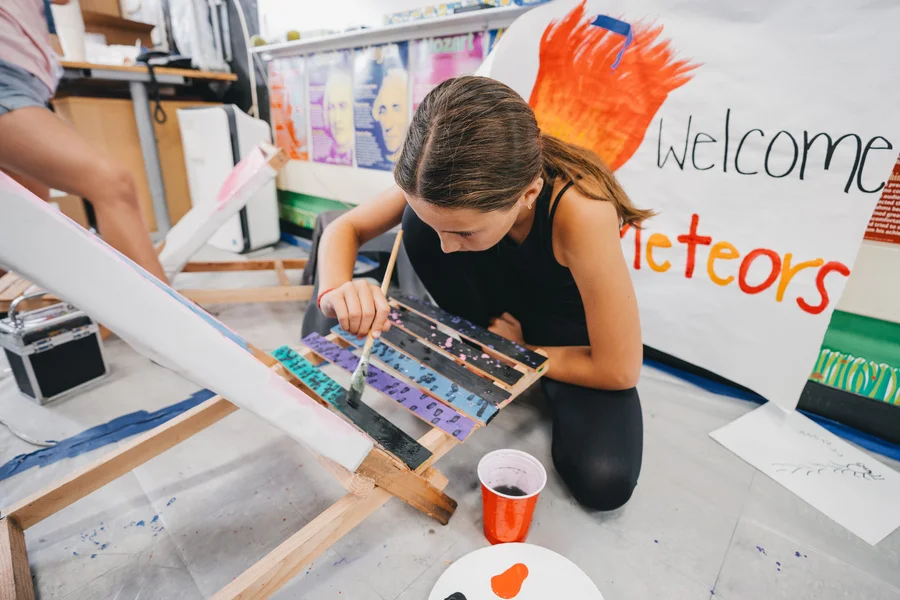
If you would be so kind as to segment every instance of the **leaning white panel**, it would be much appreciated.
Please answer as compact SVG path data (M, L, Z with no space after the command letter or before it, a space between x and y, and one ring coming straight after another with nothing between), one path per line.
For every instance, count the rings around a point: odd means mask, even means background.
M50 207L0 172L0 263L80 308L152 358L176 365L187 378L220 394L239 406L256 414L316 452L354 471L374 446L369 438L274 373L250 354L246 342L231 330L93 235Z

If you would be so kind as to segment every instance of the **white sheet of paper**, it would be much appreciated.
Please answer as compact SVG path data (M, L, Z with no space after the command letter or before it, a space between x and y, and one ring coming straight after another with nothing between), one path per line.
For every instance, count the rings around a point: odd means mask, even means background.
M712 438L869 544L875 545L900 525L900 474L882 463L851 445L796 411L786 413L772 403L768 403L710 434Z

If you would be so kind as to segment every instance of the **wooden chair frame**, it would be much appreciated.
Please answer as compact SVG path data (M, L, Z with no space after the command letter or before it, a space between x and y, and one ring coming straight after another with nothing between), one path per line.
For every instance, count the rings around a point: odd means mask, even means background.
M456 502L442 493L449 480L432 465L461 441L454 435L436 425L416 441L429 456L413 468L382 445L346 411L339 410L377 443L354 473L318 454L317 458L348 493L214 595L212 600L263 599L272 595L331 546L394 496L445 525L455 511ZM546 371L548 364L545 353L528 351L455 317L411 298L391 301L396 334L372 355L381 368L381 376L397 377L396 383L405 383L404 392L413 387L442 408L436 414L457 414L453 420L469 418L454 411L472 399L447 402L432 382L444 372L477 383L489 392L493 386L503 401L497 401L492 414L474 422L474 430L486 424L490 417L537 381ZM237 410L237 406L217 395L151 431L141 435L85 467L3 510L0 520L0 599L31 600L35 599L25 540L24 531ZM252 348L254 355L276 373L330 409L339 409L328 393L333 387L319 388L314 381L327 377L316 369L326 359L320 348L327 346L344 357L356 346L337 332L305 342L308 347L294 351L284 346L273 354L282 357L287 353L297 357L292 363ZM433 372L423 365L417 367L431 373L427 379L412 377L400 361L416 364L395 351L408 352L401 337L415 338L416 352L428 354ZM319 373L314 379L301 379L294 375L298 362L306 366L306 373ZM461 338L447 336L448 324ZM395 395L394 399L421 417L417 412ZM503 350L526 353L511 357ZM423 325L428 328L424 335L416 335ZM376 370L369 366L370 384Z
M177 289L179 293L200 305L246 303L307 301L312 297L313 285L295 285L290 282L286 271L306 268L307 258L286 258L284 259L258 259L242 261L225 261L221 262L205 261L187 263L181 272L231 272L274 271L277 278L277 285L242 288L229 288ZM10 271L0 278L0 313L8 312L11 302L23 293L31 286L31 282ZM58 303L60 299L47 293L44 297L27 300L22 305L23 311Z

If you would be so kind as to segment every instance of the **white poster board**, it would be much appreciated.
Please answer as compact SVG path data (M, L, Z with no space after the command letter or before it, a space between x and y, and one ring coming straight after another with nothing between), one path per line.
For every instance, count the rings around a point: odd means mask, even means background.
M900 525L900 474L836 436L798 412L785 413L770 402L712 433L712 438L844 527L870 544L875 545Z
M641 230L623 230L622 245L637 290L645 344L745 385L787 410L795 407L813 365L832 312L853 265L867 223L900 149L900 79L892 75L900 52L900 3L834 2L740 3L698 0L688 5L657 0L611 0L582 3L560 0L527 12L508 29L490 57L489 75L510 85L533 105L541 130L597 151L611 167L637 206L659 211Z

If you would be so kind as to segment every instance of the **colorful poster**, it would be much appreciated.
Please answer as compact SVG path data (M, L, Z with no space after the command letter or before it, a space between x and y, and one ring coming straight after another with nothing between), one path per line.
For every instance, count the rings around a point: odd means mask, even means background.
M362 167L390 171L401 151L409 121L409 96L407 67L408 63L408 42L369 47L357 50L354 62L354 110L356 138L357 166Z
M439 83L460 75L473 74L482 63L484 56L484 31L459 35L418 40L413 43L413 55L411 61L412 99L412 110L415 111L428 93Z
M342 50L332 52L310 55L307 59L310 110L309 111L313 160L317 162L352 166L354 142L353 107L352 50Z
M899 157L891 176L886 183L882 191L881 197L870 219L866 232L865 239L900 244L900 159Z
M687 6L662 0L614 0L578 2L560 0L535 8L514 21L494 50L489 75L510 85L532 104L542 131L594 150L606 161L636 205L659 213L640 228L622 230L622 247L632 275L640 307L645 344L744 385L786 409L794 408L817 358L825 331L853 266L869 219L895 164L900 146L900 78L885 77L900 49L894 26L900 19L900 3L872 5L862 0L851 0L830 6L827 18L810 19L803 3L783 3L776 12L763 4L744 3L739 14L716 0L698 0Z
M271 119L275 144L286 152L292 160L308 160L306 83L304 68L305 63L302 57L272 60L268 65Z

